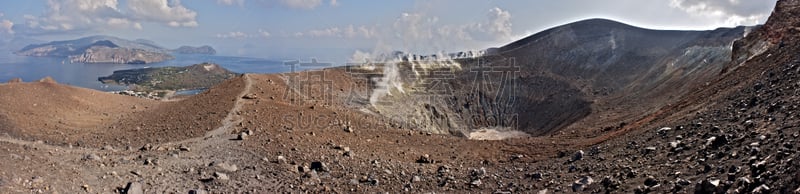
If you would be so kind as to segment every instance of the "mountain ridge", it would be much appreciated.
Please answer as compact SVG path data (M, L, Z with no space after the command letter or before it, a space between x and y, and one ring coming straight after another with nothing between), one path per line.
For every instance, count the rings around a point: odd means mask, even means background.
M612 120L616 123L631 122L633 116L649 113L679 99L693 88L713 79L730 60L732 41L743 37L746 27L726 28L702 31L656 30L640 28L607 19L591 19L571 23L545 30L501 47L481 57L456 59L460 65L457 69L442 65L435 61L412 61L401 63L398 73L404 87L386 97L387 101L394 102L392 106L375 105L376 112L390 118L409 118L410 125L423 127L430 132L463 136L476 130L490 127L515 128L533 135L546 135L568 129L589 127L601 119ZM441 95L414 88L427 82L440 82L449 87L450 94ZM487 68L509 69L509 65L516 70L510 75L494 75L476 80L475 73ZM440 71L454 72L454 78L440 79L429 73ZM470 83L499 83L505 81L510 85L495 85L490 87L476 88ZM434 101L419 99L417 96L438 95L444 100Z
M38 44L31 44L13 53L22 56L49 57L66 57L70 62L77 63L110 63L133 64L142 64L159 62L174 59L170 53L185 53L208 54L216 54L215 50L209 46L193 47L184 46L177 49L172 50L164 48L149 40L139 39L132 41L112 36L100 35L94 35L71 40L54 41Z

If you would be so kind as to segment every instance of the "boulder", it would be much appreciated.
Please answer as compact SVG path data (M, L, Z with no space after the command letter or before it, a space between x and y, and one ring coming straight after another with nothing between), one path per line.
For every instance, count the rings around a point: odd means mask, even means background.
M283 156L277 156L276 163L280 164L284 164L287 163L287 159Z
M226 162L213 162L208 166L212 166L220 170L226 171L229 172L235 172L238 170L238 166L234 164L230 164Z
M243 140L248 139L246 138L250 135L249 134L245 132L242 132L238 134L237 139L238 140Z
M125 188L125 194L144 194L143 185L139 182L128 182Z
M584 188L592 184L593 183L593 179L592 178L588 176L585 176L573 182L572 188L573 192L580 192L584 190Z
M313 170L319 172L329 172L330 170L328 166L323 162L317 161L313 162L312 162L310 167L312 171Z
M425 155L420 156L420 158L415 161L418 163L436 163L436 161L430 158L431 157L427 154L423 154Z
M83 157L83 160L90 161L100 161L102 158L99 156L95 154L88 154Z
M698 182L695 188L695 193L724 193L723 188L719 179L712 178L708 178L700 182Z
M585 152L582 150L578 150L573 156L571 160L574 161L578 161L583 159Z
M216 172L213 174L214 178L214 179L219 180L226 181L224 180L229 180L229 179L228 175L220 172Z

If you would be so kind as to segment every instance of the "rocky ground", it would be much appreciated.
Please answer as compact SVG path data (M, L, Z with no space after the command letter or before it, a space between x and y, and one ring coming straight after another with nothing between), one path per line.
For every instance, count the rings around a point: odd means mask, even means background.
M697 87L691 93L646 114L625 119L626 123L604 122L600 117L582 121L581 126L603 126L583 129L575 128L547 135L497 140L477 140L416 130L369 110L354 108L368 100L343 101L357 91L369 91L369 84L355 84L363 81L349 75L341 68L295 73L262 75L248 74L231 79L201 94L178 101L163 102L92 91L57 84L52 82L0 84L0 127L4 133L0 139L0 193L242 193L302 192L361 193L385 192L434 193L551 193L574 192L597 193L800 193L799 151L800 121L797 117L800 88L800 40L792 30L800 26L800 20L780 16L800 10L800 0L783 0L763 29L748 40L764 35L783 38L753 56L753 48L734 48L752 54L743 64L732 64L708 83ZM326 75L327 84L299 87L290 78L319 73Z
M148 192L187 192L192 189L216 192L260 192L294 190L376 191L385 190L439 190L469 188L459 183L467 180L456 180L454 176L467 176L467 165L479 171L482 162L488 164L508 160L503 152L489 151L504 147L506 143L473 141L449 136L433 135L380 127L369 128L365 126L379 126L380 122L363 113L342 109L336 110L293 104L279 95L284 91L279 76L246 75L230 82L228 87L239 89L238 97L219 126L193 138L191 134L159 133L145 136L107 131L91 131L88 138L68 139L51 139L60 136L31 133L25 141L9 134L2 138L4 150L2 182L3 190L11 192L53 192L70 193L75 191L102 192L116 191L131 182L141 185ZM312 121L317 126L303 123L308 118L322 119ZM450 148L431 150L432 146L445 146ZM148 129L139 128L139 133L148 133ZM453 188L437 186L450 184ZM153 107L169 106L161 104Z

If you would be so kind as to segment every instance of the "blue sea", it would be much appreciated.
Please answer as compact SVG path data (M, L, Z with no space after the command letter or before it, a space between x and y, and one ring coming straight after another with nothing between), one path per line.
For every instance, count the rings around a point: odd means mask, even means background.
M118 70L152 67L177 66L186 66L206 62L216 63L234 72L241 73L280 73L292 71L292 66L285 65L283 61L246 57L216 56L218 55L174 55L177 59L157 63L145 64L95 64L71 63L63 58L49 57L34 57L18 56L7 50L0 50L0 84L14 78L20 78L25 82L35 81L48 76L52 77L59 83L105 91L117 91L127 89L123 86L113 85L105 85L98 81L98 77L107 76Z

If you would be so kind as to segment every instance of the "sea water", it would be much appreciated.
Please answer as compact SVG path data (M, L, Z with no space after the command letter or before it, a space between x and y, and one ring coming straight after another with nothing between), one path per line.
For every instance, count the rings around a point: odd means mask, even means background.
M187 55L175 54L176 59L156 63L146 64L97 64L71 63L64 58L56 57L36 57L18 56L7 50L0 50L0 84L14 78L20 78L25 82L29 82L38 80L48 76L53 78L60 83L103 91L117 91L126 89L126 87L117 85L107 85L98 81L99 77L107 76L111 75L114 71L128 69L162 67L167 66L186 66L206 62L218 64L231 71L238 73L281 73L293 71L292 65L286 65L282 60L272 60L248 57L240 57L209 55L196 55L198 54Z

